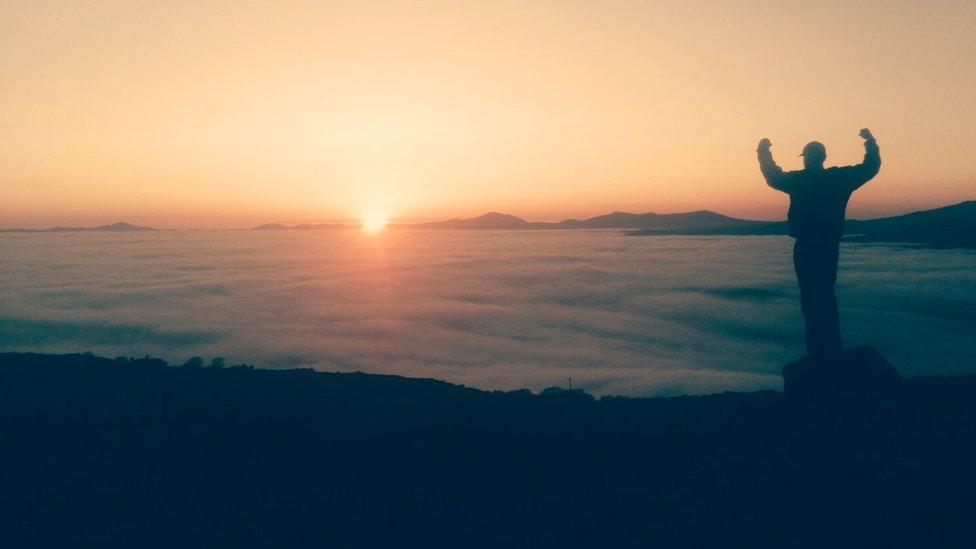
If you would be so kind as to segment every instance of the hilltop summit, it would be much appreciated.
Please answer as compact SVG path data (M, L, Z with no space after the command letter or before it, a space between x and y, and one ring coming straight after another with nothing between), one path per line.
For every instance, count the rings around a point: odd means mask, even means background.
M857 398L844 405L775 392L650 399L605 397L597 401L575 390L487 392L441 382L379 375L260 370L247 366L169 367L159 359L105 359L87 355L0 354L0 428L3 432L0 546L31 546L212 547L964 547L976 537L970 502L976 486L976 413L976 377L906 379L872 402ZM881 359L868 350L852 351L848 359L882 367ZM828 386L796 378L806 388Z

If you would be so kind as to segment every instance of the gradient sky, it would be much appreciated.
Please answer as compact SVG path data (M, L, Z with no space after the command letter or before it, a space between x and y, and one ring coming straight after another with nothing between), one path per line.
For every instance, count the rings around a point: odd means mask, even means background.
M800 168L797 154L805 142L815 138L827 144L829 164L857 163L863 151L857 130L869 126L877 135L885 162L877 179L855 195L852 215L879 215L976 198L976 1L757 2L545 1L442 2L130 1L5 1L0 11L0 227L128 221L166 227L233 227L258 223L350 219L378 210L407 221L473 215L496 209L538 220L593 215L615 210L668 212L707 208L738 216L782 218L787 198L764 187L755 160L755 142L767 135L783 168Z

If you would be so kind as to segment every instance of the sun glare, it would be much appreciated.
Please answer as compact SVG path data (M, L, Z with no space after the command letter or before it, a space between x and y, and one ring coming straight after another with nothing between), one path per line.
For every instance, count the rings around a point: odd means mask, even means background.
M388 224L388 217L386 214L379 212L367 212L362 219L362 227L365 232L377 232L383 229Z

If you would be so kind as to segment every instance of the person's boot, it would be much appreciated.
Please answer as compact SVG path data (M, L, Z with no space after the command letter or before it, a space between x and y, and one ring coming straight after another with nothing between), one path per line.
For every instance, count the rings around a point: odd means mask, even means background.
M824 361L828 358L828 354L825 348L812 348L808 347L804 358L809 361L815 363L820 363Z

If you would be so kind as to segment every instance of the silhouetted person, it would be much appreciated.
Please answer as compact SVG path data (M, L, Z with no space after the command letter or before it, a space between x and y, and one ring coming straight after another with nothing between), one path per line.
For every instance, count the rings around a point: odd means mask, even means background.
M857 166L824 168L826 153L824 145L816 141L808 143L803 150L804 170L785 172L775 163L770 152L771 142L764 138L759 142L758 155L761 170L769 186L790 195L788 221L790 234L794 239L794 264L801 295L801 304L806 323L806 343L808 356L820 357L840 351L842 347L837 304L834 292L837 270L840 240L843 234L846 207L851 194L878 173L881 161L877 144L869 129L862 129L859 134L865 141L865 155L862 163Z

